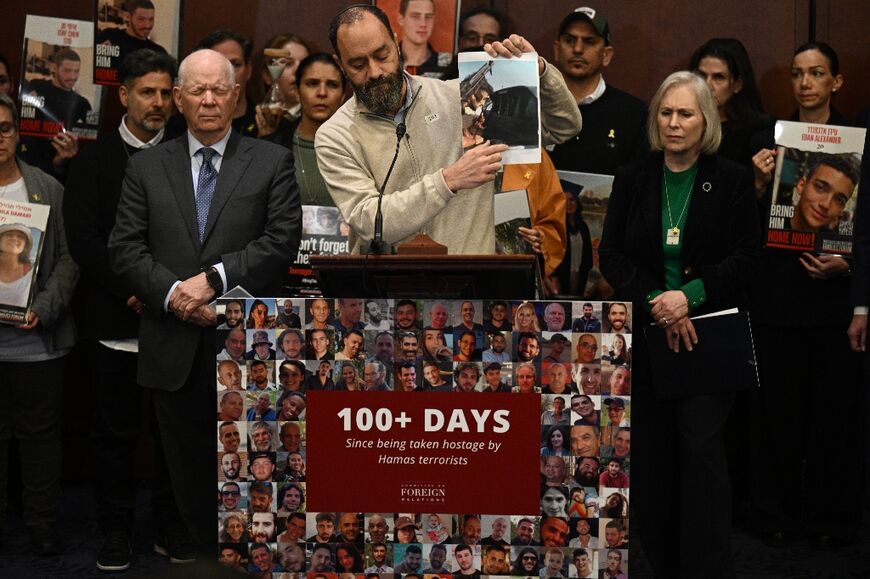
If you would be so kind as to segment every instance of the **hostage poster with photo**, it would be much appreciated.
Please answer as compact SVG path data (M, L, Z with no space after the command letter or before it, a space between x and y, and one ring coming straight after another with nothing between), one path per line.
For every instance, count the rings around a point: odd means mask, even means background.
M588 228L589 238L591 245L591 263L584 263L583 255L575 256L576 251L571 252L571 272L588 272L584 287L576 289L576 294L592 299L607 299L613 295L613 290L600 272L598 250L601 240L604 222L611 192L614 177L610 175L576 172L559 170L558 174L564 192L572 197L578 205L574 227L576 233L571 232L572 227L569 222L569 243L573 249L582 247L575 241L575 237L582 239L585 235L584 228ZM574 287L567 293L574 294Z
M765 244L769 247L820 254L852 256L853 231L866 129L859 128L781 121L776 124L775 134L777 150L770 209Z
M506 144L509 148L502 156L502 164L540 163L540 107L538 66L537 53L526 53L518 58L491 57L486 52L463 52L458 55L460 106L462 118L462 150L468 150L487 141L493 144Z
M332 255L347 254L349 245L348 240L349 228L337 207L307 205L302 205L303 221L301 243L296 258L289 270L289 278L283 289L285 295L298 296L321 296L321 291L315 274L309 263L309 255Z
M118 73L119 65L127 54L136 50L145 48L160 52L166 52L177 56L180 40L181 0L95 0L95 25L93 29L94 58L93 79L96 84L116 86L120 84Z
M50 209L48 205L27 203L0 199L0 323L19 325L25 323L34 292L34 286Z
M22 62L22 79L19 96L21 105L19 132L22 136L52 138L60 132L71 132L81 139L95 139L99 128L101 97L101 88L92 82L94 50L93 23L86 21L27 15L25 25Z
M404 0L376 0L372 2L387 15L398 42L405 61L405 70L412 75L436 78L441 78L451 64L457 48L457 34L460 11L460 0L415 0L411 2ZM402 5L406 8L401 12Z
M628 547L632 539L630 522L632 322L628 302L364 299L319 297L293 301L262 297L242 300L218 298L216 310L226 321L216 335L214 377L217 394L216 448L217 534L221 562L263 577L360 575L364 573L440 576L598 577L600 573L629 577ZM289 323L280 323L282 300Z

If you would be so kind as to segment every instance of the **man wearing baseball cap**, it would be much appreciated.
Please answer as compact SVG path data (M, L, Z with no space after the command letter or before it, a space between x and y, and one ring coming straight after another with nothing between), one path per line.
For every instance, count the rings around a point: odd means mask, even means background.
M561 363L567 361L562 359L564 353L567 346L570 342L563 333L556 333L550 336L548 343L547 341L545 345L549 347L549 354L544 359L545 362Z
M640 100L604 82L602 72L610 63L614 55L609 24L602 12L589 7L579 7L562 20L554 46L555 62L577 102L584 120L583 131L574 138L556 146L552 152L552 159L558 169L614 175L618 167L644 155L648 149L645 135L646 105Z

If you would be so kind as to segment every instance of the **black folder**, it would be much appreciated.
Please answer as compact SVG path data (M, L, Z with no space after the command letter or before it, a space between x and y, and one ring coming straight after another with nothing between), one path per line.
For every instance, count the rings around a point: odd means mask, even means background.
M748 311L735 311L691 318L699 340L691 352L686 350L682 340L678 354L668 348L665 332L670 330L651 325L644 328L653 376L654 391L659 399L676 399L698 394L722 394L759 386L759 382L754 344Z

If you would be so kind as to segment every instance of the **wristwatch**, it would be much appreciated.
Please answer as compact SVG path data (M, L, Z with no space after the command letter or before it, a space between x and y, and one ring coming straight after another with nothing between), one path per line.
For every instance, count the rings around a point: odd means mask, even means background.
M216 296L222 295L223 291L223 282L220 274L216 267L213 266L206 271L206 278L209 285L214 291Z

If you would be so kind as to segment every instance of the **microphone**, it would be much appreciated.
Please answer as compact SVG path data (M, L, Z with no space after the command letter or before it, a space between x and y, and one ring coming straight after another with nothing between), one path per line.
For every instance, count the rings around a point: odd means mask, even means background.
M400 149L400 143L406 132L406 126L403 122L396 125L396 137L397 137L395 153L383 183L380 188L379 192L377 210L374 225L374 236L369 247L369 254L380 255L388 255L392 253L392 246L383 240L383 227L382 200L386 186L396 163Z

